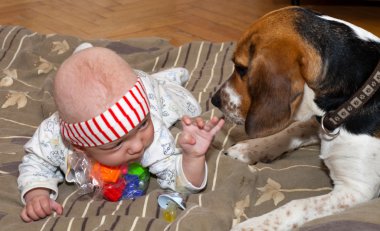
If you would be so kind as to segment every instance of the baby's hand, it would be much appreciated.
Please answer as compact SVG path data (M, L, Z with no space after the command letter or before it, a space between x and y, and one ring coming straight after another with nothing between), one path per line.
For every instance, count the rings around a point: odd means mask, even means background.
M51 215L54 210L58 215L62 215L63 209L61 205L49 197L49 190L42 188L38 188L30 191L25 194L25 198L26 204L21 213L20 216L24 222L28 222L35 221L45 218L47 216Z
M182 121L183 130L178 140L179 144L183 150L184 154L188 155L192 155L193 157L197 157L205 155L215 134L221 129L224 124L224 120L214 117L206 123L201 117L197 117L192 119L187 116L183 116Z

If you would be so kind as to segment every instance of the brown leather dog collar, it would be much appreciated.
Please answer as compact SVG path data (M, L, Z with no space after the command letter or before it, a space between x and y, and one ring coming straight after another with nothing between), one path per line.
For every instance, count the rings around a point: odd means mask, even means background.
M327 112L328 113L324 114L321 120L321 126L326 135L330 136L330 137L334 138L339 134L339 130L336 132L333 131L337 128L352 115L359 111L359 110L376 92L380 87L380 60L375 69L367 80L359 90L347 101L343 104L336 110Z

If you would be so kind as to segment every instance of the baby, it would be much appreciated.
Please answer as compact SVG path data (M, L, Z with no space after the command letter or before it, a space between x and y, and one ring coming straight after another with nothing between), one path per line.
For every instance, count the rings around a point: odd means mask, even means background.
M224 124L224 120L215 117L207 122L198 117L201 111L199 104L190 93L180 85L187 81L188 73L182 68L171 69L151 75L133 69L119 56L108 48L90 47L77 52L64 61L58 70L54 82L54 97L58 111L42 122L31 139L25 146L26 153L19 167L18 185L21 192L21 200L25 205L20 215L23 221L28 222L39 220L49 215L54 211L61 215L64 207L54 200L58 197L58 184L66 180L72 182L73 178L67 170L67 156L74 152L85 155L89 158L108 166L119 166L134 162L139 162L157 176L157 180L161 187L183 192L195 193L204 188L207 181L207 166L205 160L205 155L214 136ZM176 148L175 141L168 128L181 118L183 130L177 140L181 149Z

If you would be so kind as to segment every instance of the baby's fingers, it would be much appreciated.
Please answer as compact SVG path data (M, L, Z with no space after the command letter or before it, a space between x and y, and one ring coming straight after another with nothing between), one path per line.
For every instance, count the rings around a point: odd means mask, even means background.
M50 203L51 208L59 215L61 215L63 211L63 209L62 205L61 205L55 201L53 200L51 200Z
M50 203L50 201L51 199L47 197L48 198L43 198L39 200L34 202L32 205L33 205L33 209L35 213L39 218L43 218L51 214L52 213L52 209Z
M211 118L211 122L216 125L220 120L223 120L218 118L219 117L214 116Z
M25 222L30 223L28 222L34 221L28 216L27 211L25 206L22 210L21 214L20 215L21 219Z
M38 220L42 218L44 217L40 217L39 214L37 214L36 210L41 210L41 209L40 205L36 204L27 204L25 209L26 211L26 213L27 217L34 221Z
M198 117L196 118L195 119L195 120L197 127L201 129L204 128L205 124L204 120L202 119L204 118Z
M190 117L185 115L186 116L183 116L181 121L183 125L188 125L186 126L191 125L192 121Z
M220 119L216 117L214 117L211 119L211 123L213 126L210 131L214 136L223 126L225 122L224 119Z
M182 124L183 126L187 126L194 125L201 129L203 129L205 125L205 124L204 120L200 117L193 118L193 119L185 115L185 116L182 117Z

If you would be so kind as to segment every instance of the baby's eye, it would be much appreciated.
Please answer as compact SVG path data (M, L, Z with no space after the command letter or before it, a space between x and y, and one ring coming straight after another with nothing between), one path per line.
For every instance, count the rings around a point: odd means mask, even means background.
M100 147L101 150L106 151L114 150L120 147L123 142L123 140L121 140L116 143L110 144L105 147Z
M115 148L117 148L122 145L123 141L122 139L121 141L120 141L117 143L116 144L114 147Z
M101 149L107 151L118 149L121 145L122 145L123 141L124 140L122 140L118 141L118 142L113 144L113 145L106 148Z
M142 129L146 127L147 127L147 126L149 122L148 118L147 120L144 120L141 124L140 129Z

